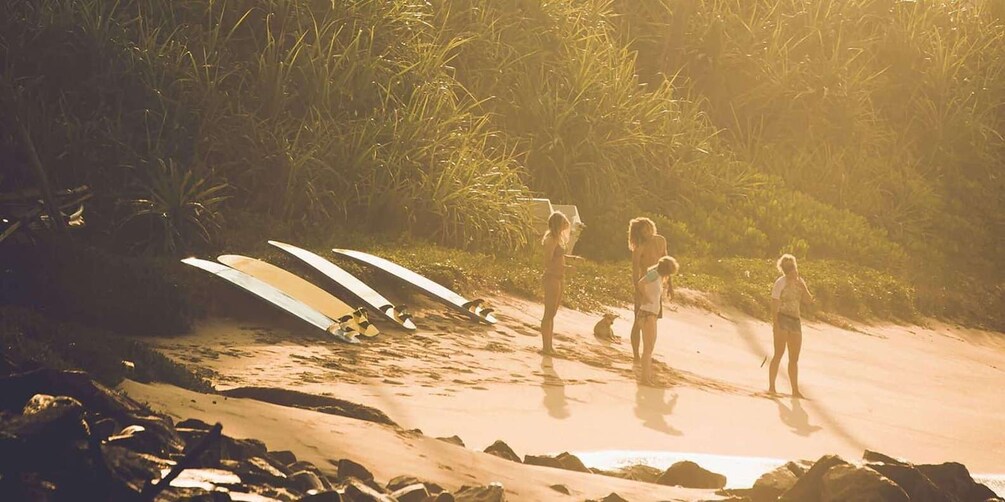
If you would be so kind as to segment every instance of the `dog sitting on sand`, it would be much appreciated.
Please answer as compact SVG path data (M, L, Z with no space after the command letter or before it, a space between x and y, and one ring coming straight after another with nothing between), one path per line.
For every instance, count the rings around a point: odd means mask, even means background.
M620 342L620 338L616 337L614 334L612 326L613 322L618 316L610 313L605 313L598 323L594 326L594 335L598 340L615 343Z

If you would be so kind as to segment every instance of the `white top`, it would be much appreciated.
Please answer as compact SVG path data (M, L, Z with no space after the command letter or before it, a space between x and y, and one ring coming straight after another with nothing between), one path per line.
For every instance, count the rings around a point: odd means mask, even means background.
M659 314L661 309L663 283L662 278L656 270L657 266L654 265L648 269L646 273L641 280L643 293L642 302L640 305L640 310L655 314Z
M778 312L793 317L800 317L800 305L802 294L802 289L796 281L789 282L787 276L783 275L776 280L773 286L771 297L780 301Z

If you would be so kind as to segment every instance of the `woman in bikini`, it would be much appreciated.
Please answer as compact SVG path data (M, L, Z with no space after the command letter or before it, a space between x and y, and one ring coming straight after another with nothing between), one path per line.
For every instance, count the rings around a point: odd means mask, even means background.
M798 362L801 350L802 335L801 330L800 305L803 298L813 301L813 297L809 291L804 280L799 275L796 259L792 254L783 254L775 264L782 275L774 283L771 296L771 316L773 325L774 353L769 366L769 394L776 394L775 383L781 359L787 348L789 353L788 360L788 372L793 398L803 398L798 386Z
M566 247L568 242L571 225L566 216L560 212L553 212L548 221L548 230L542 239L544 263L543 283L545 308L541 324L541 329L543 345L542 353L546 355L555 355L552 342L554 329L554 319L562 299L565 269L569 267L566 263L567 258L577 259L580 257L566 254Z
M628 233L628 246L632 254L632 285L637 284L649 268L656 264L659 259L667 254L667 244L665 238L658 234L654 222L648 218L641 217L631 220ZM641 326L638 315L640 306L640 298L636 287L634 306L636 316L630 334L630 338L633 351L634 360L637 364L640 360L640 352L639 354ZM657 318L662 318L662 308L657 314Z
M636 315L636 319L641 328L642 340L642 373L641 384L651 386L657 386L652 377L652 356L657 335L657 320L662 309L662 301L665 294L672 301L674 296L673 285L671 276L679 271L679 266L675 259L669 256L660 257L656 264L647 269L636 285L636 290L640 300L640 305Z

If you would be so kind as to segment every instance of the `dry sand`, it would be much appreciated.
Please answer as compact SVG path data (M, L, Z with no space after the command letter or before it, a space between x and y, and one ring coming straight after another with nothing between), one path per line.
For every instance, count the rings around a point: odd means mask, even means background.
M654 450L811 460L830 452L857 459L865 447L918 462L960 461L974 472L1005 472L1005 398L1005 335L930 323L929 327L885 325L842 328L820 323L805 323L800 379L806 401L764 395L771 336L769 325L739 313L715 313L683 306L660 321L656 356L666 388L637 387L628 340L630 312L621 308L613 329L625 339L618 345L602 344L591 335L598 315L562 309L556 320L558 358L540 356L537 327L541 305L507 296L493 299L500 312L498 326L481 326L433 307L416 311L417 333L407 334L382 323L383 336L359 346L348 346L304 329L279 328L276 324L215 319L204 323L191 335L155 341L163 352L176 360L204 369L219 389L241 386L270 386L330 395L378 407L405 428L421 428L427 436L459 435L471 449L480 450L497 439L505 440L520 455L595 450ZM451 486L500 480L518 500L561 497L546 485L565 482L579 500L616 491L632 500L689 499L698 495L654 490L652 486L513 464L423 438L404 437L372 424L251 402L206 404L206 398L175 390L128 384L127 392L175 415L223 421L230 434L262 438L273 448L288 448L312 460L348 456L374 468L380 478L409 473ZM788 392L784 359L778 382L779 391Z

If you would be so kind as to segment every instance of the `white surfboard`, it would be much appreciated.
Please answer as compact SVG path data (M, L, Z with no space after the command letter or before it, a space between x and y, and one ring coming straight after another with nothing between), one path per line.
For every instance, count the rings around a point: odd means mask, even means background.
M344 288L351 292L370 307L407 330L415 330L416 327L403 305L395 306L378 292L348 272L313 252L285 243L270 240L269 243L296 257L317 270Z
M379 334L379 330L366 319L365 310L351 307L326 291L302 278L277 266L257 259L239 255L221 255L217 259L222 263L267 283L288 295L332 319L346 323L361 336L369 338Z
M191 257L181 260L182 262L209 272L261 298L342 341L349 343L360 343L357 339L343 329L339 323L268 284L240 271L216 262Z
M447 288L402 266L379 257L358 251L341 249L332 249L336 254L353 260L357 262L378 268L420 289L446 305L467 315L473 319L490 324L496 324L496 320L492 315L493 309L486 307L483 299L468 300Z

